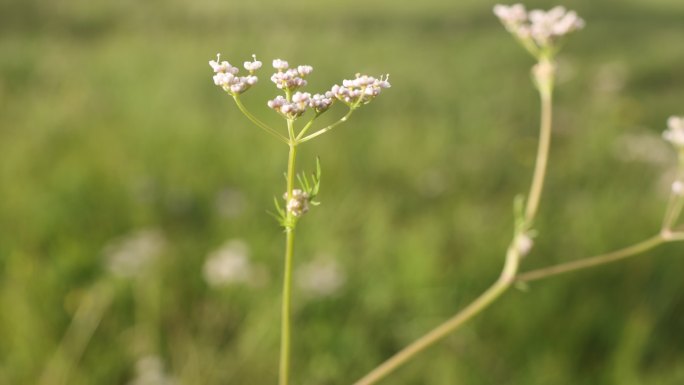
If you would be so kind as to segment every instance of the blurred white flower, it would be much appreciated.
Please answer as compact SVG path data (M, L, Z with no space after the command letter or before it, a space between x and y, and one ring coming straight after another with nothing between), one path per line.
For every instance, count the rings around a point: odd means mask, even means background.
M203 267L203 274L206 281L211 287L224 287L232 284L245 283L251 283L255 276L255 271L249 259L249 252L247 244L243 241L238 239L234 239L228 241L218 249L212 252L208 255Z
M663 132L663 138L673 144L677 149L682 150L684 149L684 117L672 116L667 120L668 129Z
M314 297L324 297L336 294L344 285L346 281L346 274L342 268L333 258L325 256L319 256L313 260L297 268L295 275L296 283L305 293Z
M532 10L528 12L522 4L516 4L511 6L501 5L496 5L493 10L495 14L506 28L510 32L519 39L533 45L537 48L543 50L552 48L557 39L565 35L584 27L584 20L579 17L574 11L567 11L564 7L560 6L555 7L548 11L538 10Z
M145 229L130 234L121 238L114 240L104 247L103 253L105 257L107 268L114 274L120 277L128 278L143 274L149 266L153 264L163 251L166 244L166 240L161 231L154 229Z
M274 59L272 63L274 69L278 70L279 71L283 71L287 69L288 69L289 65L288 62L280 59Z
M648 132L642 132L640 133L632 133L620 135L614 142L614 153L617 159L626 162L641 162L656 165L666 165L670 164L672 160L671 155L667 150L667 145L658 135Z
M526 256L531 250L534 244L534 242L528 233L524 233L519 235L516 239L516 247L519 254L522 257Z
M684 196L684 182L677 180L672 183L671 189L672 193L673 194L677 196Z
M165 372L163 362L160 357L153 355L149 355L139 359L136 364L136 377L127 385L174 385L177 383Z

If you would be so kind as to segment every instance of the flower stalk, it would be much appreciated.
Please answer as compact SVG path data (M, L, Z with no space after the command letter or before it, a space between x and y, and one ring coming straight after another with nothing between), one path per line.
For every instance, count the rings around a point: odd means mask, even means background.
M275 216L286 232L284 259L281 317L281 340L279 374L279 385L288 385L290 376L292 322L291 321L292 281L296 226L299 220L309 209L309 205L318 205L314 199L319 193L321 172L318 158L316 172L310 177L296 172L297 145L311 140L327 132L348 119L351 114L360 106L368 103L377 97L383 89L390 87L387 76L378 78L358 74L354 80L343 80L342 85L334 85L330 90L320 94L314 94L298 91L307 84L306 77L313 71L313 67L305 65L290 68L289 63L280 59L273 60L273 67L276 71L271 77L271 81L285 94L268 101L267 106L285 118L287 125L287 135L283 135L254 116L241 102L240 95L257 83L258 79L254 72L263 64L253 56L253 61L244 63L244 68L250 73L246 76L238 76L239 69L226 61L220 61L220 56L208 63L214 71L214 83L232 96L239 110L254 124L287 145L289 149L286 176L285 207L281 206L277 198L274 201L276 210ZM349 108L346 114L337 121L307 135L317 118L331 107L336 100L344 104ZM309 109L313 115L298 133L295 124L296 120L306 114ZM300 188L295 188L295 179L299 180Z
M536 10L527 13L521 4L510 7L498 5L493 9L506 28L538 61L532 71L534 83L539 93L541 106L539 141L533 175L528 196L523 205L516 199L515 212L516 223L513 237L506 251L504 267L498 280L480 296L451 318L422 336L355 383L355 385L369 385L377 383L399 367L432 345L438 342L488 307L511 287L515 280L521 260L532 248L533 223L537 213L542 194L547 167L550 146L552 122L552 98L555 74L555 65L553 57L557 50L556 43L558 38L583 26L583 21L573 12L568 12L560 6L547 12Z

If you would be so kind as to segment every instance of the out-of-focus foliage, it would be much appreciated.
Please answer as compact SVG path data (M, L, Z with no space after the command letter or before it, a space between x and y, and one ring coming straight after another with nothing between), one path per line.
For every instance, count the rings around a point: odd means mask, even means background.
M89 298L111 300L81 357L70 372L68 385L127 384L136 377L136 363L142 369L160 367L180 384L274 384L277 366L280 277L283 233L266 211L282 193L286 148L254 127L238 112L231 99L212 84L208 62L218 51L237 65L254 53L267 64L275 57L313 66L309 90L316 93L355 73L390 74L393 87L371 106L359 110L347 124L301 148L301 169L313 170L315 156L320 154L325 176L319 199L324 203L301 221L295 264L300 270L295 302L293 369L295 384L347 384L469 302L497 276L512 227L513 195L527 191L536 143L538 102L528 74L532 61L491 15L492 1L314 1L69 1L1 0L0 11L0 385L36 384L51 359L59 373L77 353L67 347L60 355L55 352L77 309ZM669 115L684 114L684 4L680 0L582 1L567 3L587 21L587 28L568 39L561 57L550 173L536 226L540 234L523 270L619 248L652 235L659 227L675 153L658 139ZM463 329L407 366L387 384L684 384L684 259L684 245L673 244L627 262L532 284L528 292L513 291ZM133 277L116 278L109 272L106 256L152 250L157 256L146 266L133 266ZM271 124L281 121L264 103L276 94L264 67L259 84L244 96L245 103ZM208 285L205 261L210 256L239 267L242 275L219 275L224 285ZM557 3L537 0L527 6L549 8ZM43 385L59 384L48 376Z

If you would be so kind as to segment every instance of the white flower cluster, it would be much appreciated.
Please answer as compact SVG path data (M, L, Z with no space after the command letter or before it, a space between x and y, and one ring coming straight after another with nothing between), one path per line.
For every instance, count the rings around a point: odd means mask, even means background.
M548 11L538 10L532 10L528 12L522 4L516 4L511 6L501 5L496 5L493 10L495 15L499 18L508 31L524 41L532 41L539 49L546 49L551 47L558 38L584 27L584 20L579 17L574 11L567 11L564 7L560 6L555 7Z
M673 144L676 148L680 150L684 150L684 116L676 117L678 116L671 116L668 120L668 129L663 132L663 138Z
M253 54L253 61L244 63L244 68L249 72L249 76L237 76L239 71L237 67L232 66L229 62L225 61L220 62L220 54L217 54L217 59L209 61L209 65L213 68L215 74L213 77L214 83L226 91L234 95L240 94L244 92L252 86L257 83L258 79L254 74L255 71L261 67L262 63L256 60L256 56Z
M173 385L177 383L173 378L166 373L162 359L154 354L149 356L146 356L139 359L136 364L136 377L128 385Z
M163 234L158 229L144 229L115 240L105 246L103 252L108 270L116 276L123 278L131 278L140 276L149 270L163 252L166 245L166 240Z
M319 256L311 261L297 268L295 274L296 282L300 289L306 294L311 297L321 298L335 295L343 288L346 282L347 278L345 271L335 260L328 256Z
M249 258L249 250L247 244L241 240L237 239L233 239L228 241L217 250L211 252L208 256L203 267L203 273L205 281L212 287L224 287L232 284L245 283L249 283L255 275L254 270Z
M303 78L308 75L313 71L313 67L308 65L301 65L296 68L289 68L288 62L280 59L275 59L273 62L273 67L278 71L272 75L271 80L280 89L286 89L292 91L301 87L305 86L308 82Z
M350 106L368 103L378 95L383 88L389 88L388 75L379 79L370 76L357 74L355 79L343 81L342 86L336 85L330 90L320 94L311 94L307 92L299 92L298 89L307 85L305 77L313 72L313 67L309 65L300 65L295 68L290 68L289 63L281 59L276 59L272 61L273 68L277 71L271 76L271 80L278 88L286 91L287 98L283 96L278 96L268 101L267 106L289 119L296 119L305 113L308 108L313 109L317 115L329 110L337 98ZM253 55L253 61L244 63L244 68L250 73L246 76L238 76L239 69L226 61L220 61L220 55L217 55L217 59L209 62L215 73L213 77L214 83L232 95L236 96L244 92L257 83L258 79L254 74L263 64Z
M355 79L351 80L343 80L342 86L334 85L331 90L332 94L338 99L349 105L360 103L361 104L365 104L369 102L379 95L382 89L391 87L387 75L378 79L371 76L357 74Z
M268 101L267 105L287 118L294 119L305 113L307 107L313 108L318 115L326 110L333 104L332 93L329 91L324 94L316 94L312 96L309 92L297 92L293 94L290 101L281 96L277 96L275 99Z
M299 217L308 212L309 208L309 201L310 197L309 194L300 189L292 189L292 197L287 201L286 208L288 212L292 213L293 216ZM287 193L284 194L284 199L288 199Z

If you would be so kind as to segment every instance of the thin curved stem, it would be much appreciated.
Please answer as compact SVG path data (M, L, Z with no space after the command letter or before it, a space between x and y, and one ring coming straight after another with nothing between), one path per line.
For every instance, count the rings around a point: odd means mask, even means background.
M680 191L675 191L673 184L673 188L671 191L662 226L662 231L669 231L678 219L684 206L684 197ZM674 183L681 183L683 173L684 175L684 152L680 151L678 155L678 164L677 175Z
M296 137L296 140L299 141L306 133L309 130L313 123L316 118L321 115L318 113L316 113L306 124L299 133Z
M550 145L552 117L553 63L549 60L545 59L538 64L548 65L549 71L537 75L536 83L540 96L541 103L540 132L539 143L532 182L530 188L530 192L525 203L525 211L522 226L516 228L514 236L506 252L506 261L500 277L492 286L467 306L447 321L433 329L394 355L354 384L355 385L371 385L381 380L412 358L456 330L466 322L485 309L510 288L515 279L521 256L519 248L519 237L527 236L526 232L529 228L536 214L546 173L546 167Z
M407 346L358 381L353 385L371 385L381 380L399 367L418 354L441 340L486 308L502 295L511 285L518 267L520 257L513 244L508 249L505 266L500 277L493 285L457 314Z
M332 124L302 138L297 137L297 143L303 143L323 134L331 130L338 125L346 121L353 112L355 108L350 107L349 111L339 120Z
M287 144L290 144L287 138L266 124L261 121L253 115L247 109L242 103L238 95L232 95L238 107L243 114L251 121L256 125L261 128L268 133L274 136L281 141Z
M540 130L538 147L533 177L529 192L525 209L525 223L530 224L535 216L537 211L543 188L546 171L551 138L552 114L552 96L551 87L546 88L542 86L539 87L541 102Z
M611 252L591 257L531 271L520 274L514 279L518 282L529 282L565 273L584 269L619 261L636 255L654 248L666 242L684 240L684 238L680 238L681 234L668 235L666 239L661 233L636 244Z

